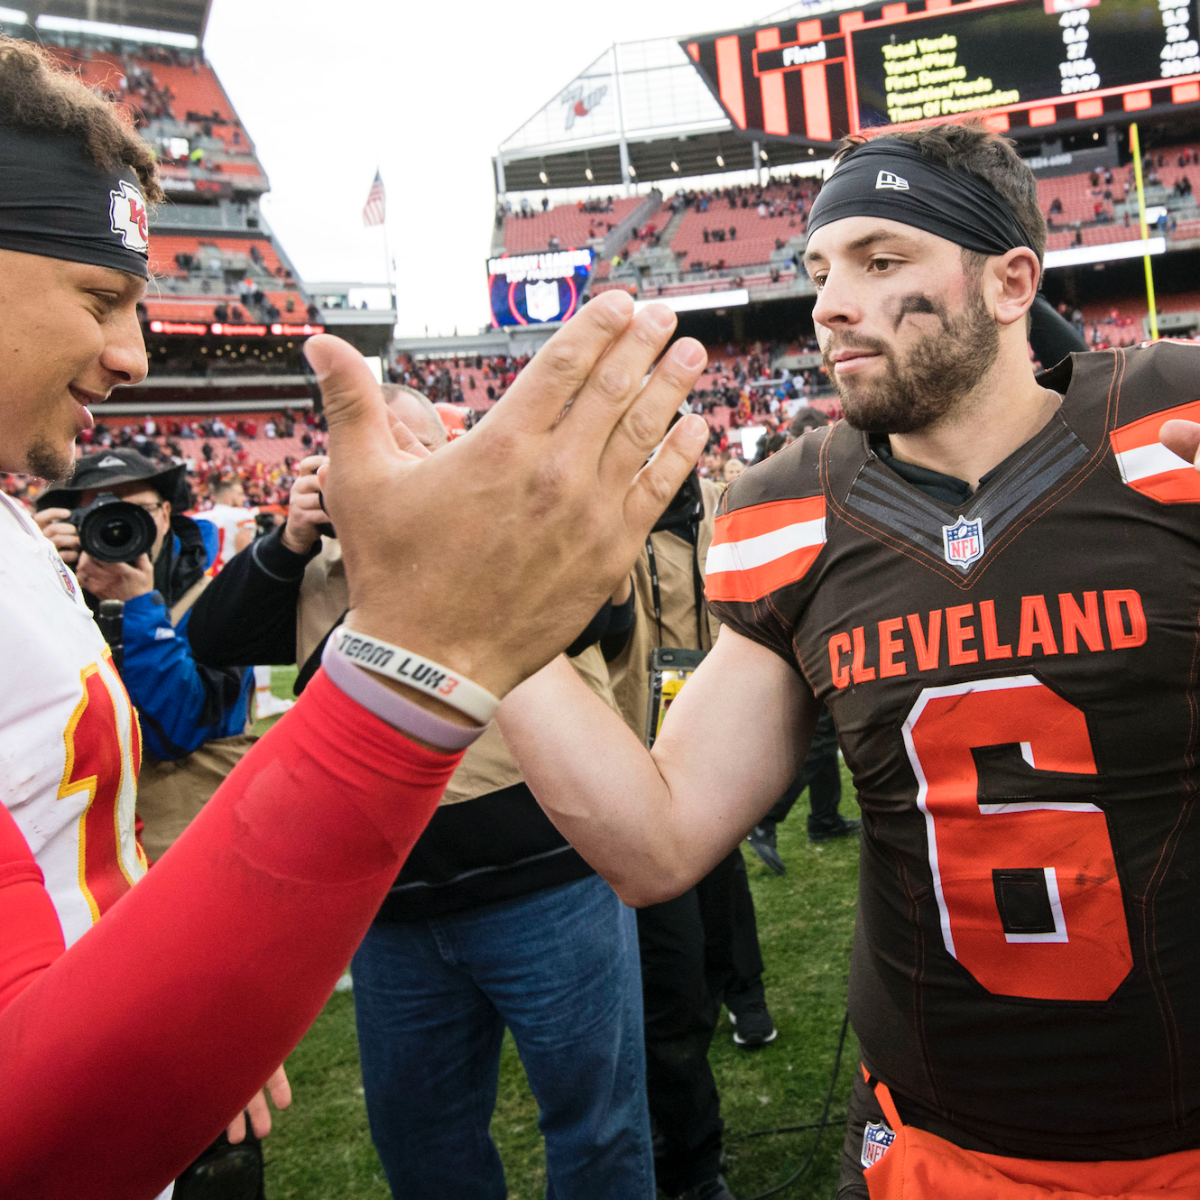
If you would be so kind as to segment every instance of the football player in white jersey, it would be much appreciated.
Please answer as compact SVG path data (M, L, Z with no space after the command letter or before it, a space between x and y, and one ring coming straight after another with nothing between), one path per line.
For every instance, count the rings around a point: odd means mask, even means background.
M103 401L114 386L140 383L147 373L146 353L136 309L148 279L148 204L163 200L150 147L124 126L114 108L59 75L4 71L0 62L0 173L5 185L0 218L0 366L3 437L0 468L56 480L70 476L74 461L72 441L93 423L87 405ZM138 720L74 575L23 509L0 495L0 653L6 684L0 692L0 796L37 859L69 947L145 874L146 861L134 835L135 800L141 748ZM251 1110L255 1132L263 1136L271 1126L265 1100L257 1096ZM26 95L6 114L4 102L11 77L21 78ZM278 1104L291 1102L282 1067L271 1087ZM234 1141L245 1135L240 1115L230 1130ZM52 115L37 120L39 104ZM57 225L45 216L57 209Z
M230 558L250 544L255 534L257 509L244 506L245 495L241 480L233 474L217 477L209 485L213 503L211 507L193 514L195 520L208 522L216 528L218 545L216 557L210 569L211 574L217 574Z

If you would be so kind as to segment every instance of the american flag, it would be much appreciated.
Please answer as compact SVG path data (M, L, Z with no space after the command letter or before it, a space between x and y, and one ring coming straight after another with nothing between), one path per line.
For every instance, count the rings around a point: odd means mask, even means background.
M385 206L386 198L384 185L378 168L369 192L368 198L363 210L363 222L365 226L373 226L383 224L385 220Z

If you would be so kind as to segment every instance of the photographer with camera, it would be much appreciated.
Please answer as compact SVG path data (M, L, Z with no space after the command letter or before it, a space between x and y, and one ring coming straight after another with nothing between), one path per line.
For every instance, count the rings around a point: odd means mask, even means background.
M106 599L124 602L122 678L139 715L145 745L136 807L144 825L141 841L151 861L160 857L201 808L252 742L246 731L252 673L236 667L211 668L195 660L186 633L191 607L208 582L208 556L198 523L174 510L186 469L181 465L164 469L132 449L108 449L80 458L69 485L52 485L38 499L35 520L66 563L72 566L91 607Z

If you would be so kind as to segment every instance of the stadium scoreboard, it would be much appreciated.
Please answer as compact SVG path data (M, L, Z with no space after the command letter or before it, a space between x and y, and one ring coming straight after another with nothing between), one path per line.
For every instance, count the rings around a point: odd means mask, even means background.
M864 130L952 119L978 112L995 131L1076 121L1111 120L1124 113L1200 102L1200 37L1194 0L910 0L682 41L683 47L735 125L743 131L810 142L827 142Z
M594 253L590 248L567 248L533 254L504 255L487 260L488 282L493 327L553 323L566 321L578 310L592 272Z

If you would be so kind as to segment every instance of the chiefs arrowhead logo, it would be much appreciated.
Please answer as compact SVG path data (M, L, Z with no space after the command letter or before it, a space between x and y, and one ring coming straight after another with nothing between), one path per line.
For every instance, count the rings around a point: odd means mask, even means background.
M148 215L145 201L137 187L127 181L121 180L119 188L110 191L110 223L112 231L120 236L123 244L127 248L143 254L148 252Z

